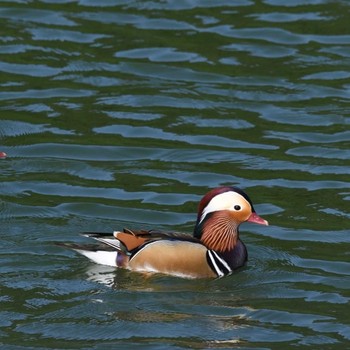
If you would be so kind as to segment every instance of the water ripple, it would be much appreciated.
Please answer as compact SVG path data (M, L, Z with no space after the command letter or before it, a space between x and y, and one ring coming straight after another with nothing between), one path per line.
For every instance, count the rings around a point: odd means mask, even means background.
M0 10L0 17L9 19L12 21L18 21L22 22L23 21L32 22L49 25L68 26L75 26L77 22L75 22L70 19L66 18L62 13L54 11L36 9L32 9L28 8L18 11L18 8L10 8L2 7Z
M271 149L269 150L277 149L277 147L271 145L248 143L238 140L231 140L223 137L208 135L180 135L145 126L135 127L127 125L119 125L112 125L99 128L94 128L94 132L98 133L120 135L127 138L146 138L150 139L155 138L159 140L170 140L193 144L200 144L216 146L238 148L244 148Z
M204 62L208 60L204 57L202 57L197 54L188 52L179 52L174 48L170 48L172 47L166 48L162 47L160 48L154 48L136 49L124 51L120 51L115 54L115 58L116 57L136 59L142 59L146 58L152 62Z
M36 90L30 89L25 91L7 92L0 92L0 100L17 100L25 98L26 99L32 99L53 98L57 98L62 97L60 98L81 97L87 97L93 95L95 91L79 89L81 90L65 88L54 88L50 89L42 89Z
M27 63L25 64L18 64L2 62L0 64L0 70L5 72L8 73L16 74L33 76L40 77L47 77L56 75L60 73L61 69L57 68L53 68L46 65L36 65L38 64L32 65Z
M62 129L49 127L45 125L39 124L34 124L16 121L2 120L2 127L0 131L0 136L2 137L9 136L13 137L14 136L19 136L25 134L33 134L49 132L53 134L64 135L71 135L75 132L68 130L64 130ZM42 111L42 108L39 109Z
M40 29L32 28L28 28L27 31L32 35L32 39L39 41L66 41L80 43L92 43L100 39L110 37L109 35L91 34L86 33L82 33L78 31L65 30L61 29L39 28Z
M346 348L350 335L348 311L350 282L349 269L349 130L349 36L347 32L349 5L345 2L331 2L320 0L297 0L285 3L278 0L160 1L93 0L32 2L15 0L0 8L2 23L0 54L1 85L0 151L8 154L0 159L0 302L0 334L3 347L10 349L59 347L99 349L104 348L250 348ZM53 241L83 243L90 241L77 233L88 230L109 231L125 227L148 228L192 232L199 200L208 189L221 185L236 185L245 189L252 199L257 212L271 222L269 227L244 224L239 232L249 251L248 265L226 278L215 280L188 280L159 275L143 275L96 265L71 251L55 246Z

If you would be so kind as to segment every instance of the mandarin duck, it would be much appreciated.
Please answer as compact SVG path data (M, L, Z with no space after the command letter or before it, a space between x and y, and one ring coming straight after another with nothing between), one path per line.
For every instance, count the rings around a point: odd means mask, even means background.
M239 188L226 186L213 189L204 196L199 203L198 214L193 236L187 234L174 232L170 233L153 230L134 230L126 229L109 233L85 232L83 235L101 242L100 244L85 245L64 243L58 243L59 245L71 248L95 262L100 264L128 269L134 271L160 273L188 278L213 278L228 275L234 270L244 265L247 260L247 251L246 247L239 237L239 225L244 222L250 222L264 225L268 225L267 221L261 218L255 211L249 196Z

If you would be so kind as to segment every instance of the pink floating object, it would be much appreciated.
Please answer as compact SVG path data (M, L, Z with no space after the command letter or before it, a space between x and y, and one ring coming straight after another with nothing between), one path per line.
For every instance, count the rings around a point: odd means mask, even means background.
M0 159L3 159L7 157L7 154L4 152L0 152Z

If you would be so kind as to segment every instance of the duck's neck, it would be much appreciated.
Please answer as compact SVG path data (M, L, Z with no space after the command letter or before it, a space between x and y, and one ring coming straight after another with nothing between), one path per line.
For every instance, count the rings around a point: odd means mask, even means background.
M224 211L219 211L208 214L205 219L201 223L197 222L194 233L194 236L200 239L203 244L208 248L222 253L233 251L236 245L239 238L239 234L238 229L239 224L232 220L228 213Z

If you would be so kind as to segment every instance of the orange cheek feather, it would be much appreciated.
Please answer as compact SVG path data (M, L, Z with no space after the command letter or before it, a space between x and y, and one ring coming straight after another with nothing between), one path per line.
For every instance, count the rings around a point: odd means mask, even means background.
M238 223L242 223L248 220L252 213L251 211L247 209L244 209L240 211L230 211L230 216L232 219L233 220Z

